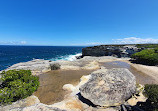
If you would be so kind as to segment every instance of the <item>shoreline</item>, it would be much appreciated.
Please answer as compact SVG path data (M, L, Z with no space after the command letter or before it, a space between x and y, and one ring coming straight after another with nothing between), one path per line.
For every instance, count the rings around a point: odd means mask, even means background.
M120 61L128 63L130 65L138 71L139 71L151 77L157 81L158 84L158 67L156 66L150 66L139 64L129 62L130 58L118 58L110 56L94 57L90 56L86 56L84 57L79 59L71 60L73 61L63 60L59 60L55 61L39 59L35 59L27 62L23 62L17 63L11 66L6 69L5 70L19 69L30 70L33 72L33 75L37 75L37 76L41 74L46 73L50 71L51 71L51 65L54 64L60 64L60 70L94 70L100 69L102 64L99 63L104 63L116 61ZM3 71L5 71L3 70L1 70L0 73ZM75 54L74 57L76 57Z
M34 75L41 76L46 74L44 73L50 73L52 64L60 64L60 71L68 71L72 70L74 71L85 70L89 71L91 70L95 70L103 68L101 64L101 63L105 63L117 61L128 63L131 67L133 67L137 70L144 73L145 74L152 78L157 82L154 83L158 84L158 78L155 77L158 77L158 67L156 66L149 66L137 64L134 64L129 61L130 58L117 58L109 56L97 57L91 57L87 56L80 59L77 59L73 61L65 61L61 60L57 61L41 60L37 59L35 60L22 63L15 64L7 69L16 69L21 68L23 69L28 68L26 69L33 68L31 69L36 68L36 70L32 70ZM81 102L77 99L76 100L75 94L77 93L78 89L72 91L72 89L78 88L80 83L84 83L83 80L85 81L88 79L82 77L79 84L79 79L78 78L78 82L71 83L67 83L61 88L65 88L63 89L67 90L67 93L64 93L64 97L62 100L62 101L48 105L41 103L38 97L37 96L33 96L32 102L31 106L32 105L38 104L46 106L57 107L63 109L67 106L65 106L67 104L71 106L71 105L75 104L75 105L82 106ZM29 104L24 107L27 107L31 105L26 102L28 102L27 98L25 100L20 100L17 102L16 101L13 105L6 106L7 108L10 106L11 108L17 105L14 104L18 104L19 105L19 102L20 101L23 101L23 102L20 102L20 104L23 103L22 105L27 104ZM29 99L32 98L32 96L31 95ZM67 87L67 84L71 84L69 85ZM5 110L5 105L4 108ZM74 72L73 74L75 74ZM149 77L148 79L150 79ZM50 96L52 96L51 94ZM19 107L21 106L17 106ZM75 107L77 106L73 106Z

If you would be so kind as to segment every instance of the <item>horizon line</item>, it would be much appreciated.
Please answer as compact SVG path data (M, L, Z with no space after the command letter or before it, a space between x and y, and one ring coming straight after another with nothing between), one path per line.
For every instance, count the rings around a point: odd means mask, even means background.
M0 44L0 46L59 46L63 47L65 46L69 46L72 47L70 46L74 47L72 46L77 47L81 47L94 46L107 45L131 45L144 44L152 44L150 45L154 44L158 44L158 43L144 43L130 44L118 44L114 43L112 44L103 44L89 45L20 45L16 44L18 45L14 44L15 45L11 44Z

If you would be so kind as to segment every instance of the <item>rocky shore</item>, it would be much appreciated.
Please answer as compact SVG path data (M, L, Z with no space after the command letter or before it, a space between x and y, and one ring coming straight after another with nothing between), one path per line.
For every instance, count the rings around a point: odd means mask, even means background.
M139 101L145 101L146 98L141 94L141 90L138 98L136 94L140 88L136 88L136 81L135 77L131 72L126 69L122 68L107 69L100 64L101 63L105 62L118 61L122 61L126 62L134 67L140 71L150 76L158 83L158 67L154 66L147 66L136 64L130 63L129 58L119 58L108 56L96 57L86 56L81 59L78 59L74 61L53 61L36 59L28 62L19 63L12 66L5 70L22 69L31 70L33 75L39 75L49 71L58 69L61 70L84 70L82 69L89 70L96 70L87 76L83 76L80 81L80 83L75 86L71 84L67 84L63 86L63 89L69 92L65 97L63 101L50 105L42 104L38 98L34 96L31 96L23 100L18 101L10 105L4 106L0 106L0 110L3 111L9 110L12 111L68 111L116 111L120 110L125 111L129 109L135 108L139 111L139 108L133 107Z
M143 48L139 48L135 46L137 45L101 45L99 46L87 47L82 49L82 57L87 56L98 56L96 57L101 56L112 56L121 58L122 57L129 57L133 54L137 52L141 52L139 51L143 50Z

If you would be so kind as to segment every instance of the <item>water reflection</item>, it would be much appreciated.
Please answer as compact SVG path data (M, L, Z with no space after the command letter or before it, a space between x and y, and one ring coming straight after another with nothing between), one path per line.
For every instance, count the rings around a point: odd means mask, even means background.
M58 102L59 102L64 99L64 96L66 92L62 89L63 85L66 84L76 84L80 79L83 75L87 75L91 73L92 72L94 71L92 70L80 70L74 71L76 70L71 70L65 71L58 70L54 71L51 71L47 73L43 74L39 76L40 83L40 87L38 89L34 94L39 98L42 103L47 104L52 104Z

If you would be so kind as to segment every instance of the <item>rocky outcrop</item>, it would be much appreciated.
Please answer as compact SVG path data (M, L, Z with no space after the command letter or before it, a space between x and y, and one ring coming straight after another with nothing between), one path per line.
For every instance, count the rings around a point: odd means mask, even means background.
M33 75L39 75L39 74L53 70L61 69L60 68L60 64L54 61L39 59L34 59L34 60L26 62L23 62L15 64L10 67L6 69L6 71L9 70L17 69L16 70L22 69L27 70L31 70Z
M142 50L143 49L138 48L134 45L127 45L129 46L125 45L99 45L101 46L87 47L82 49L82 54L83 58L85 56L109 56L120 57L118 58L123 57L129 57L133 54Z
M127 100L135 93L136 89L136 81L135 77L128 69L120 68L114 68L112 69L101 69L96 71L92 73L90 79L85 84L80 87L80 92L83 97L89 100L94 104L100 106L116 106L122 104Z
M35 99L29 99L25 100L24 104L20 104L15 102L12 107L7 105L4 110L13 111L119 111L123 108L125 109L122 111L126 111L126 109L131 109L131 107L127 102L128 101L133 104L133 100L135 103L135 100L130 98L135 91L135 77L126 69L119 68L117 69L107 69L104 67L100 67L103 68L96 71L95 71L89 75L83 76L81 77L80 82L77 86L73 86L72 84L67 84L63 86L63 89L69 92L65 97L63 101L50 105L39 103L39 101ZM99 107L101 106L110 106L108 107ZM123 102L127 100L126 103ZM109 107L112 105L114 107ZM122 104L123 103L123 105L119 105ZM22 101L24 100L19 100Z
M22 69L25 70L31 70L31 71L33 75L37 75L53 70L59 70L57 69L66 70L78 70L82 69L89 70L99 69L100 67L98 62L91 60L93 59L88 59L87 61L79 59L74 61L66 61L64 60L54 61L39 59L34 59L34 60L26 62L23 62L15 64L8 68L4 70L6 71L9 70L15 70L13 69L18 70ZM3 71L0 71L1 74L2 72ZM0 74L0 79L1 77L1 76ZM1 80L0 82L1 84Z

